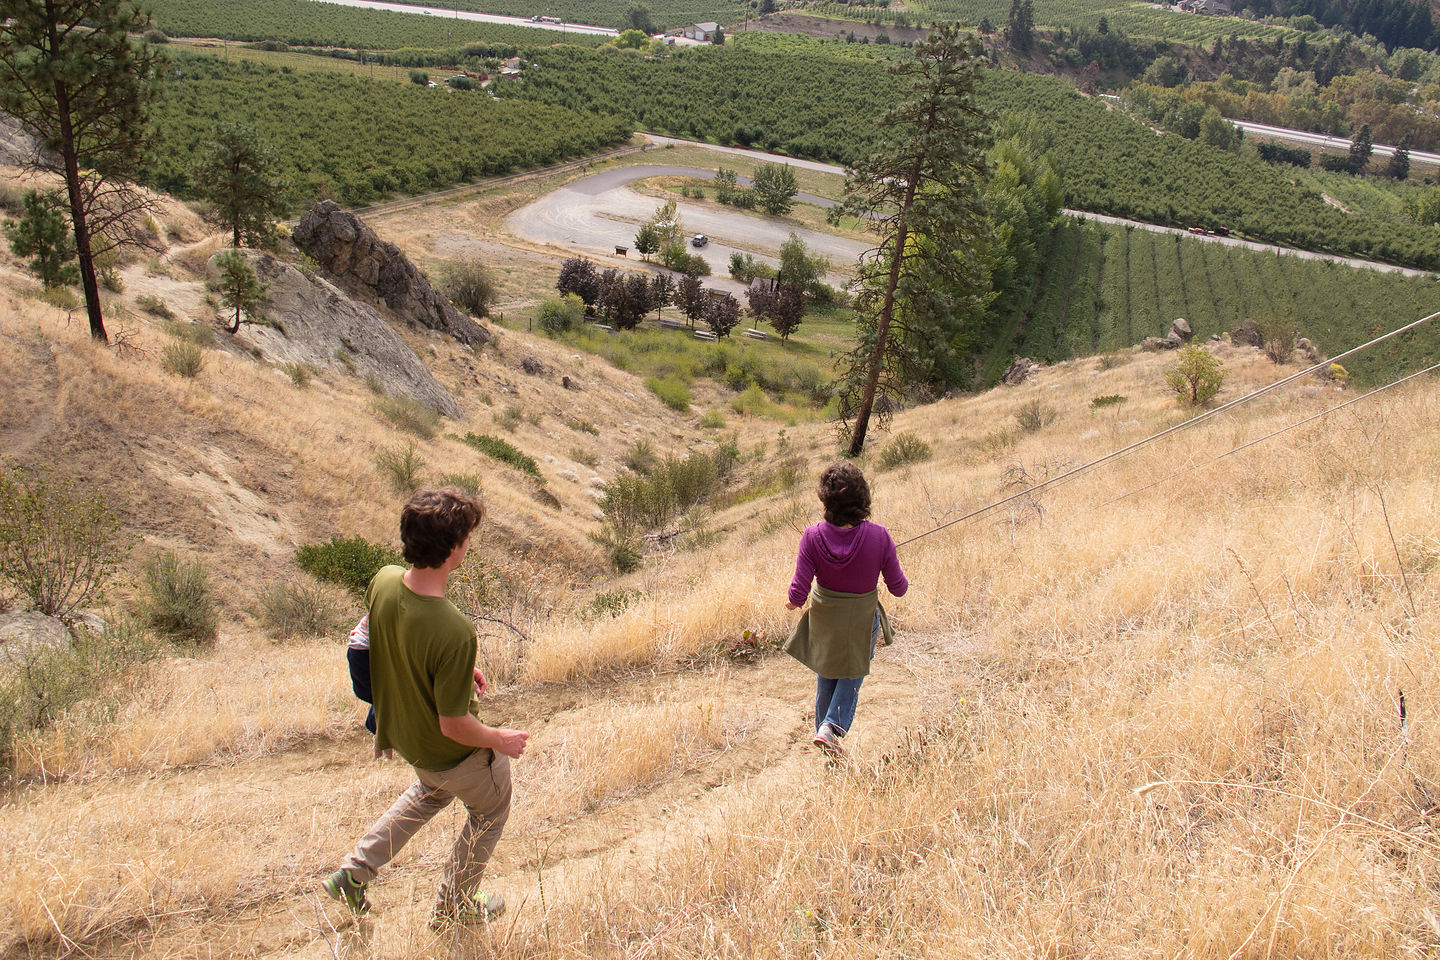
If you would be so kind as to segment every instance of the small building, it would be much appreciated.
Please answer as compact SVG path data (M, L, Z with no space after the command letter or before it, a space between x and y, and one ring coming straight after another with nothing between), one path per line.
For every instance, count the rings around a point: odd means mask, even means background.
M713 42L715 34L719 31L719 23L710 21L693 24L684 28L683 34L686 38L705 43Z

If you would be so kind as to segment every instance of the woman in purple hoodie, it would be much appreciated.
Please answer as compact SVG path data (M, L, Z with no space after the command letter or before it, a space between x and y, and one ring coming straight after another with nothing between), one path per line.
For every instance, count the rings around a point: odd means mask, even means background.
M882 574L890 594L904 596L909 585L898 561L895 544L885 527L870 522L871 494L862 472L852 463L843 460L826 468L819 478L817 494L824 508L825 520L806 529L800 541L794 578L789 590L787 610L809 605L784 649L817 673L814 743L834 755L842 754L840 743L852 723L863 678L868 674L877 638L883 635L886 646L893 640L893 632L878 596L878 581Z

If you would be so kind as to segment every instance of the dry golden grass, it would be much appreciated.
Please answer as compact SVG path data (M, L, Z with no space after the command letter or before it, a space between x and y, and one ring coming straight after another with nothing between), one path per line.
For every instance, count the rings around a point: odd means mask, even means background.
M0 807L0 844L13 866L0 895L2 955L665 957L1404 957L1433 955L1440 943L1434 884L1440 873L1435 626L1440 595L1433 382L1402 389L1223 460L1224 451L1346 398L1325 385L1301 384L1054 488L901 548L912 593L887 604L902 634L863 689L849 764L824 767L808 744L810 677L783 657L716 670L715 652L749 630L780 638L794 618L781 608L799 529L818 517L807 484L709 517L719 544L654 558L630 578L600 581L590 530L589 471L561 452L590 443L605 477L634 438L681 450L699 435L624 375L515 332L481 358L424 337L413 340L440 377L461 393L466 419L420 445L435 471L481 473L494 515L475 559L494 568L524 640L491 622L485 658L498 683L486 718L531 729L534 749L515 765L516 809L489 876L513 909L496 928L451 943L425 932L430 889L449 848L452 817L422 833L375 888L375 919L353 927L314 899L314 884L408 780L403 764L370 762L337 641L272 645L247 623L254 590L289 575L293 545L343 531L389 540L398 502L372 467L374 451L405 438L365 413L364 385L332 369L302 391L242 353L216 349L195 382L164 377L150 357L98 349L60 312L0 291L0 440L17 456L55 459L111 484L144 551L181 546L219 571L228 617L216 650L158 664L130 707L101 731L76 718L27 744L28 776ZM1046 369L1026 385L904 412L894 423L931 443L931 461L872 475L877 519L902 540L1148 434L1185 418L1160 381L1168 357L1139 354L1105 371L1093 359ZM539 459L562 510L538 505L529 486L446 434L492 429L493 409L512 401L542 415L505 436ZM1278 376L1258 352L1222 347L1229 399ZM785 441L812 477L836 448L827 425L791 428ZM614 619L580 617L589 589L643 594ZM528 354L582 381L579 393L517 372ZM1053 422L1027 434L1016 417L1036 399L1055 410ZM738 420L745 449L778 446L761 423ZM597 424L598 439L564 427L567 415ZM141 323L138 346L152 352L163 334ZM1092 413L1090 398L1112 393L1129 400Z

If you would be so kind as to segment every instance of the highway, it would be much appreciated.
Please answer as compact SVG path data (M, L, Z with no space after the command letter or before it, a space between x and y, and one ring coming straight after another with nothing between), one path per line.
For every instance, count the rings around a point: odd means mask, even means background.
M1348 152L1352 141L1342 137L1278 127L1244 121L1230 121L1250 135L1256 135L1339 152ZM1411 162L1440 167L1440 154L1411 150L1409 154ZM1373 155L1381 157L1388 157L1394 154L1395 146L1373 143Z
M320 2L336 3L345 6L422 15L429 15L462 20L553 30L563 32L594 34L608 36L619 35L615 29L590 25L569 23L543 23L523 17L495 15L451 8L424 6L381 0L314 0Z

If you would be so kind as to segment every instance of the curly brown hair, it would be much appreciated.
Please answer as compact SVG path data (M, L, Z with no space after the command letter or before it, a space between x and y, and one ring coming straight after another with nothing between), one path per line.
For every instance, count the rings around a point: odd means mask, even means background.
M871 509L871 494L868 484L859 468L849 461L839 461L828 466L820 476L817 487L818 496L824 507L825 519L836 526L851 526L868 519Z
M439 568L457 547L465 540L484 518L485 508L482 500L453 487L441 488L423 488L415 492L402 509L400 531L404 558L416 568Z

